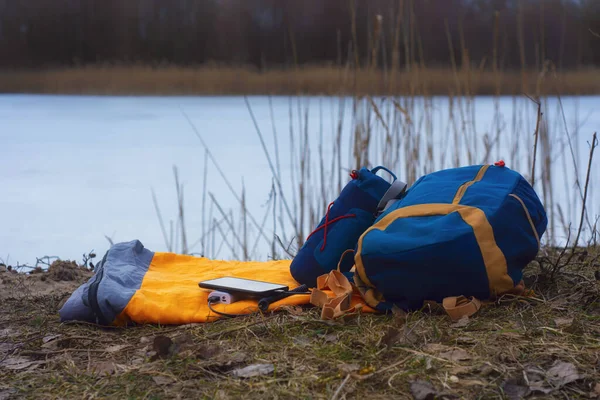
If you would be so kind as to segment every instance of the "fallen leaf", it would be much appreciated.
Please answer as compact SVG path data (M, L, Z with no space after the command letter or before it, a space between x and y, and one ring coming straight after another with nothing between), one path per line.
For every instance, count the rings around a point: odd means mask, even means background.
M211 358L215 356L220 353L220 349L216 346L212 345L200 345L196 350L194 354L198 358L206 360Z
M573 322L574 319L572 317L570 318L556 318L554 321L557 327L559 327L570 326Z
M195 344L195 338L192 334L185 333L178 336L177 336L172 339L173 343L179 346L179 347L194 346Z
M595 397L600 397L600 383L596 383L594 390L595 391L591 394L595 395Z
M16 344L12 343L6 343L0 342L0 353L7 353L13 351L17 346Z
M468 345L472 345L477 343L477 339L476 341L474 338L463 336L456 338L456 340L457 344Z
M381 340L381 343L386 346L388 350L392 348L395 343L399 340L402 335L399 329L398 329L394 327L390 327L384 335Z
M157 376L152 376L152 380L158 385L162 386L169 385L175 382L176 381L172 378L167 376L159 375Z
M547 371L547 379L551 382L553 386L559 388L565 385L581 379L576 367L572 363L568 363L559 361L554 364L554 366Z
M369 366L367 367L361 368L358 372L359 375L367 375L372 373L376 371L375 367L371 366Z
M399 327L404 325L406 322L408 313L394 304L392 307L392 309L394 324Z
M331 334L324 335L324 342L328 343L336 343L338 338L337 333L329 333Z
M360 365L356 364L341 364L337 366L339 368L341 372L343 372L347 374L358 371L360 369Z
M8 388L10 389L0 389L0 400L6 400L10 399L12 395L16 393L16 390L12 389Z
M153 343L153 350L157 353L150 360L154 360L157 358L163 358L168 356L172 354L173 342L170 338L165 336L159 335L154 338Z
M502 384L502 389L507 399L512 400L520 400L526 397L529 392L529 388L516 379L512 379L507 381Z
M459 328L466 327L469 323L470 321L468 316L464 316L456 322L450 325L451 328Z
M523 336L522 335L516 332L506 331L508 332L504 332L500 333L500 336L517 339L519 339Z
M0 338L8 338L19 335L17 334L19 333L15 330L11 328L7 328L3 329L0 329Z
M42 342L45 343L47 343L56 339L62 336L63 335L57 334L53 334L55 335L48 335L42 338Z
M449 348L451 347L442 344L436 343L429 343L425 345L423 349L426 351L430 352L437 353L451 349Z
M130 346L126 344L122 344L120 345L113 345L106 348L106 352L111 353L115 353L123 350L124 349L129 347Z
M116 366L113 362L107 361L102 361L94 364L90 366L90 372L91 372L98 375L112 375L116 370Z
M286 311L290 314L296 316L298 316L303 314L303 310L301 307L297 306L293 306L285 305L287 306L282 306L278 308L279 310Z
M229 369L229 367L240 364L246 361L248 358L247 354L240 352L233 353L233 354L229 353L225 353L221 352L218 356L211 360L210 365L214 368L221 371L225 371Z
M486 364L482 366L479 371L479 376L488 376L496 372L496 371L491 365L487 364Z
M360 370L360 366L357 364L340 364L338 367L340 371L346 374L348 374Z
M434 386L430 383L422 380L418 380L410 383L410 390L412 395L415 400L434 400L438 393Z
M534 382L530 382L529 389L533 392L540 392L545 394L549 394L555 390L555 389L546 385L544 381L538 381Z
M0 363L0 367L5 368L11 370L22 370L30 367L34 365L38 366L40 362L32 361L30 359L19 357L9 357L1 362Z
M311 344L311 340L307 337L305 336L301 336L299 337L295 337L291 340L298 346L303 347L309 346Z
M472 358L468 353L468 352L463 349L459 348L455 348L445 352L440 352L439 357L452 361L462 361L469 360Z
M454 366L449 372L453 375L459 376L460 375L465 375L471 373L475 368L472 366Z
M196 352L196 347L195 338L192 334L185 333L172 338L172 344L169 348L169 354L172 355L179 354L181 358L192 357Z
M460 383L461 385L470 387L473 386L487 386L487 383L484 382L479 380L471 379L473 380L461 380Z
M230 357L229 361L232 363L239 363L244 362L247 358L248 357L247 354L240 352L235 352L232 357Z
M226 391L221 389L216 392L214 396L214 400L229 400L230 398L227 394L227 392Z
M254 364L243 368L234 370L232 371L232 375L242 378L248 378L262 375L266 375L271 374L274 370L274 364Z

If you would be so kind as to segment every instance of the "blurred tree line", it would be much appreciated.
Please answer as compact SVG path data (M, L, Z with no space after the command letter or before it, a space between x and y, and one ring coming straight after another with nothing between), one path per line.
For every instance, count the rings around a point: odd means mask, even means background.
M600 0L0 0L0 67L37 67L111 62L194 65L210 62L251 65L258 67L288 67L299 64L356 63L367 65L375 60L379 66L407 68L416 63L434 66L463 65L467 63L477 66L484 64L487 68L540 68L546 60L551 60L557 68L570 68L600 64L600 37L593 34L600 31ZM381 15L381 25L377 21L377 15Z

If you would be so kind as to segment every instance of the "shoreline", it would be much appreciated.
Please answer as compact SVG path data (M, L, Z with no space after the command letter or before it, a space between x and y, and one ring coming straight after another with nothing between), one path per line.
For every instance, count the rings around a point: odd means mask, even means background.
M274 69L262 71L245 67L217 67L213 66L187 67L168 66L158 67L133 65L129 66L94 66L17 70L0 70L0 94L109 95L136 96L237 96L241 95L264 96L285 96L294 95L317 96L364 96L368 95L437 96L510 96L527 94L533 96L588 96L600 94L600 68L593 68L558 72L550 71L493 71L464 68L455 71L451 68L415 68L411 72L367 69L357 70L331 66L310 66L287 69Z

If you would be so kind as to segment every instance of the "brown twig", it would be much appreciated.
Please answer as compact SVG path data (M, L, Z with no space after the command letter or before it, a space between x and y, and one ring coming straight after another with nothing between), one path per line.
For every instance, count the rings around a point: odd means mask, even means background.
M570 254L567 260L564 265L568 265L574 256L580 237L586 213L586 203L588 192L589 186L589 182L591 171L591 167L593 159L594 151L598 143L597 138L597 131L593 135L589 156L588 165L586 176L582 206L578 231Z
M536 126L534 134L535 139L534 140L534 144L533 157L531 175L531 185L533 188L535 181L535 167L536 163L537 147L539 135L539 128L542 116L541 107L541 102L532 98L532 97L526 94L526 98L527 97L537 105L537 115Z
M341 392L341 391L352 375L348 374L334 393L331 399L332 400L336 400Z
M561 263L561 258L565 255L569 245L570 233L570 226L569 229L569 235L566 243L552 269L550 277L552 281L557 273L571 262L576 253L577 245L578 245L586 214L586 203L589 186L589 182L591 171L591 167L595 148L598 144L596 131L593 135L591 144L585 183L582 204L582 208L580 217L580 221L576 237L567 260L563 263Z

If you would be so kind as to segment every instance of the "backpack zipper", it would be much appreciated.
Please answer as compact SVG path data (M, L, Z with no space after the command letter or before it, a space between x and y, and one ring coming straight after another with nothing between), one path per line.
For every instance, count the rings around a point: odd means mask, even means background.
M486 172L490 165L483 165L480 169L474 179L465 183L459 187L451 204L459 204L467 189L473 184L481 180Z
M516 195L511 193L512 194L508 194L518 200L520 204L521 204L524 211L530 224L535 237L538 244L538 250L540 247L540 239L532 219L528 210L521 198Z

